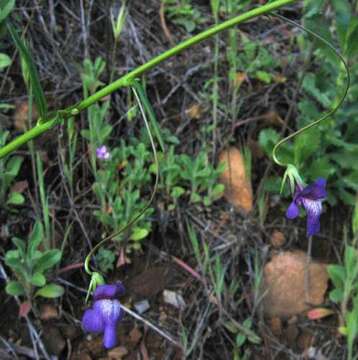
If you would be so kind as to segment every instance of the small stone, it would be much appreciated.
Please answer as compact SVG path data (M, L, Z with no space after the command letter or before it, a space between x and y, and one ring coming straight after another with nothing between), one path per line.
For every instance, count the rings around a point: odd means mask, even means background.
M173 291L168 290L164 290L163 293L163 298L165 303L173 306L178 309L184 309L186 305L186 304L182 296L179 294Z
M264 270L263 292L264 296L263 305L265 315L271 317L289 318L296 315L301 314L309 309L314 305L319 306L324 300L324 296L328 286L328 275L326 269L326 265L312 260L307 270L307 255L300 251L287 251L273 256L272 260L265 265ZM305 283L306 270L308 273L308 284Z
M251 183L249 174L246 173L245 160L239 149L231 147L219 153L219 165L225 164L225 169L220 176L220 182L225 185L225 191L224 195L228 202L232 204L235 208L243 214L246 215L253 209L253 196Z
M137 313L142 314L149 310L150 309L150 305L148 301L149 300L141 300L143 301L136 302L134 305L134 307L137 312Z
M271 236L271 243L273 247L278 248L283 246L285 242L285 237L283 233L277 230L274 230Z

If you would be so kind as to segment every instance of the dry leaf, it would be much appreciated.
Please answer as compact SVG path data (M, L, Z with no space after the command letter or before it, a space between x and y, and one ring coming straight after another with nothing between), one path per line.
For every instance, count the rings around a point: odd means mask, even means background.
M247 74L243 72L237 72L234 79L234 84L236 87L240 87L243 82L246 81L247 81Z
M278 248L283 246L285 242L285 237L283 233L277 230L274 230L271 236L271 243L273 247Z
M44 321L46 321L58 318L59 315L58 312L57 308L53 305L49 304L43 304L40 309L40 319Z
M294 252L284 252L274 256L270 262L265 265L264 272L263 292L264 296L263 307L265 315L272 317L276 317L285 318L299 314L307 310L311 307L309 304L319 306L324 300L324 296L327 289L328 277L325 265L320 263L311 261L308 272L308 283L305 285L305 274L307 263L307 255L299 250Z
M29 313L31 310L32 306L31 302L27 301L21 303L19 309L19 317L26 317Z
M279 337L282 333L282 321L281 319L277 317L272 317L274 318L270 319L270 323L269 325L273 334L277 337Z
M335 313L332 309L322 308L317 308L309 311L308 310L307 317L311 320L318 320L324 318L333 314L335 314Z
M221 182L225 185L225 198L237 209L247 215L252 210L253 204L253 198L251 184L247 176L243 157L238 149L234 147L229 148L229 149L222 151L219 157L219 164L225 163L226 167L220 178Z
M26 130L29 126L28 121L29 111L29 107L28 102L25 101L18 104L17 104L14 116L14 125L17 130L26 131ZM33 104L32 111L32 122L36 120L38 117L38 113L36 108Z
M202 107L198 104L192 104L188 109L187 108L185 112L188 117L193 120L197 120L200 119L201 115L202 115L203 111Z
M11 188L10 192L15 192L22 193L28 188L28 184L27 180L23 180L25 181L19 181L14 184Z
M122 359L128 354L128 350L123 346L119 346L112 349L113 350L108 351L108 358L111 359L115 360L116 359Z

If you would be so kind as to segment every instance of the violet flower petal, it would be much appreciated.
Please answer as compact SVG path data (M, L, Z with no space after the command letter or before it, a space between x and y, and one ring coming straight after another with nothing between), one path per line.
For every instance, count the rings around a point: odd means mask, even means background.
M100 313L103 320L104 326L104 335L103 344L107 349L113 347L117 344L117 336L116 332L118 323L124 317L124 312L121 307L119 300L112 300L104 299L102 300L97 300L94 305L95 311Z
M94 300L109 299L114 299L119 296L123 295L125 293L125 289L121 282L117 282L116 284L107 285L107 284L102 285L98 285L94 293Z
M317 200L324 199L327 195L326 188L325 190L326 184L326 180L323 178L318 178L314 183L309 185L302 190L298 195L300 197L309 198L307 199L313 200Z
M110 153L108 151L106 146L104 145L102 145L102 146L96 149L96 155L98 159L105 160L109 159L110 155Z
M307 214L307 236L312 236L319 232L320 228L320 224L319 220L322 210L322 204L320 200L311 200L307 198L302 198L302 202Z
M110 324L105 327L103 340L103 344L106 349L110 349L116 346L117 344L117 324Z
M295 202L296 201L292 201L286 212L286 216L288 219L292 219L296 218L299 214L299 209Z
M101 313L92 309L87 309L84 314L82 319L82 323L83 329L87 332L99 333L104 331L105 327L104 328L104 323L102 318Z

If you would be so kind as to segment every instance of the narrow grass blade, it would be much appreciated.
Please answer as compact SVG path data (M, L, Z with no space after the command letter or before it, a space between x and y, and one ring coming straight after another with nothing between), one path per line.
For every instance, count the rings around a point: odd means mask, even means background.
M165 148L164 146L164 142L161 135L160 128L157 121L156 116L152 107L147 97L144 89L142 85L139 81L135 80L134 80L132 85L136 90L146 112L148 116L155 135L159 143L161 149L164 153Z
M35 66L32 60L32 57L25 43L19 36L14 26L8 21L6 24L9 32L20 54L22 61L26 68L25 81L28 82L26 85L31 88L36 106L41 118L40 123L45 122L47 115L47 104L44 93L39 80L39 76Z

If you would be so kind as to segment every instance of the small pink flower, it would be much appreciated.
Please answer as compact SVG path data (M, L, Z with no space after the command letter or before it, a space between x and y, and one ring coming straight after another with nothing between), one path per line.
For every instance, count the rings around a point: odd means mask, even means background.
M110 154L106 146L104 144L96 149L96 155L98 159L103 160L108 160L110 158Z

